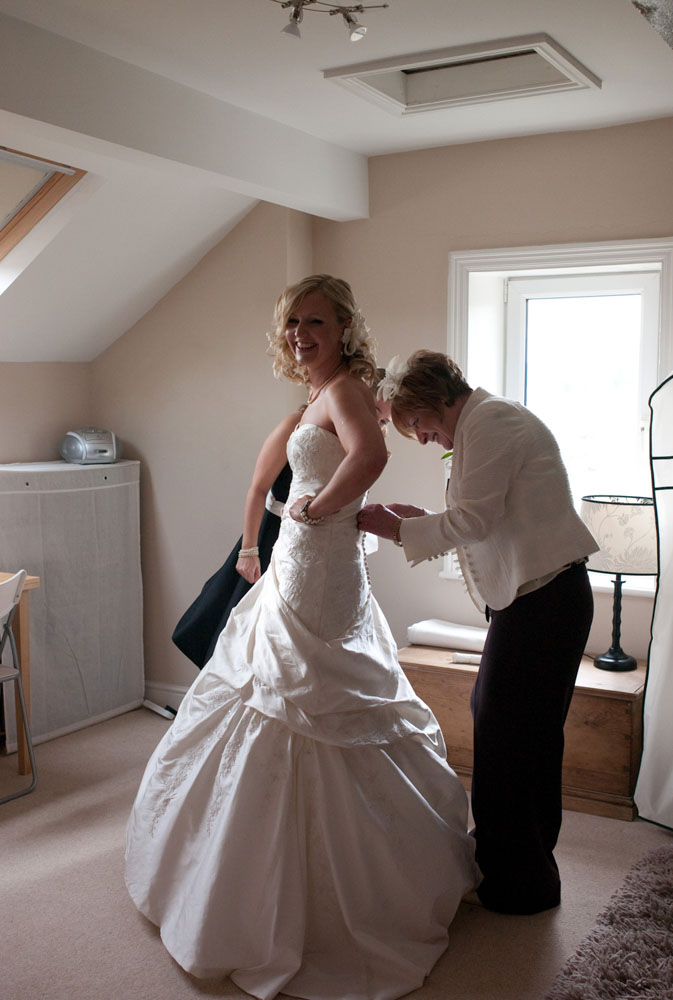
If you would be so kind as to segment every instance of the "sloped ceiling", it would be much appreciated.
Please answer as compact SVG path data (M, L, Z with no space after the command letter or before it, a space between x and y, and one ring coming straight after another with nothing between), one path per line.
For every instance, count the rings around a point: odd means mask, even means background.
M367 216L367 158L372 155L501 137L602 126L673 115L673 50L630 0L567 0L562 4L539 0L389 0L389 8L359 14L369 30L365 40L352 44L339 19L307 10L300 40L281 33L288 13L268 0L105 0L0 0L0 144L84 168L88 175L0 266L0 361L92 360L137 320L261 199L340 221ZM433 111L403 119L337 86L323 71L346 65L541 32L549 35L602 82L600 89L543 95Z

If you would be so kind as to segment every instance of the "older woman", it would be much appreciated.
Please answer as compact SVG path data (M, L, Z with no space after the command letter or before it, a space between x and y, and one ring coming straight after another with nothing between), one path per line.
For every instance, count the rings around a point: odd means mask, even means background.
M130 894L143 913L161 927L162 942L183 967L198 977L229 975L242 989L264 1000L281 992L314 1000L391 1000L418 987L448 943L447 928L465 891L475 885L474 842L467 834L467 799L448 763L437 721L413 691L399 667L392 635L370 591L357 515L367 490L387 461L370 385L376 374L370 338L347 282L317 274L284 291L277 304L271 342L277 372L310 386L309 403L286 445L293 480L269 568L232 612L210 660L185 697L176 718L149 763L129 821L126 876Z
M488 908L509 913L533 913L559 905L560 880L553 852L561 825L561 778L563 727L594 612L585 561L598 546L576 513L558 447L549 429L521 404L469 386L453 361L443 354L421 350L402 365L395 365L378 390L392 402L392 421L401 434L454 451L445 512L433 514L413 505L366 506L358 518L361 528L394 541L413 564L456 548L469 593L491 621L472 697L474 724L474 760L472 799L478 862L484 877L477 893Z

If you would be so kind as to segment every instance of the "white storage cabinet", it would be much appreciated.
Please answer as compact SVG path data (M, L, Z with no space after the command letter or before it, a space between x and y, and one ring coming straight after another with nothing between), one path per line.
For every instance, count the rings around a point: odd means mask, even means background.
M144 698L139 513L139 461L121 461L113 464L83 466L60 462L0 465L0 569L7 572L22 569L40 578L40 588L30 593L31 727L35 743L43 741L137 707ZM16 750L14 708L11 697L4 703L7 750Z

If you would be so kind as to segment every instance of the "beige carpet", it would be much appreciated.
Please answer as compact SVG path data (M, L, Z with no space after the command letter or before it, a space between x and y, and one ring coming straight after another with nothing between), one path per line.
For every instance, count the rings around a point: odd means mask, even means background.
M182 972L164 950L155 928L136 912L123 885L123 839L126 820L146 760L169 722L142 709L37 747L40 778L36 792L0 807L0 996L5 1000L182 1000L201 997L246 997L229 982L201 982ZM567 958L575 951L631 867L648 849L673 843L673 834L645 822L626 823L567 811L557 854L563 880L563 904L557 910L531 917L509 917L463 903L452 926L450 947L422 988L409 996L417 1000L542 1000ZM17 783L15 757L0 759L0 788L7 791Z

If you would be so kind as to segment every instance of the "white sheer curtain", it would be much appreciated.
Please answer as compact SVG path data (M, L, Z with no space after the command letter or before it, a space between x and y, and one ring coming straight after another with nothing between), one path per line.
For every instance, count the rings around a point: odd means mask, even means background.
M651 422L651 462L659 553L659 572L655 599L644 708L644 747L634 800L642 817L673 829L673 517L673 373L650 396Z

